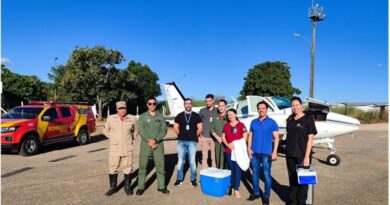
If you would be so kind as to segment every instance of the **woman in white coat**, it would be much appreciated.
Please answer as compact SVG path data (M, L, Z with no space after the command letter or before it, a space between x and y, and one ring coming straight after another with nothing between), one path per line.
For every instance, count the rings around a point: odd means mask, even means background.
M241 173L242 171L236 161L232 161L232 151L234 148L233 141L243 139L247 140L247 131L245 125L241 122L240 122L236 116L237 113L235 109L230 109L227 111L228 121L224 126L222 138L223 142L226 147L225 152L228 165L231 171L231 188L228 193L234 193L236 198L240 198L241 196L239 192L239 188L241 179Z

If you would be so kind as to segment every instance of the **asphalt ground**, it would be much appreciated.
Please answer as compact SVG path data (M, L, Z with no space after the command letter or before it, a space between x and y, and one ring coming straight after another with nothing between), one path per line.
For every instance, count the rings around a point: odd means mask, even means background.
M231 196L219 198L203 195L200 186L195 188L190 185L188 169L183 185L179 187L174 187L176 176L175 166L177 162L176 146L177 140L168 140L164 142L166 157L166 177L170 194L165 195L157 191L156 175L153 166L149 167L146 192L141 196L128 196L124 193L123 186L115 195L108 197L104 195L109 186L107 170L108 156L108 141L104 136L97 134L90 143L84 146L78 146L70 143L51 145L42 148L36 156L24 157L10 153L1 153L1 204L125 204L157 204L161 205L166 204L190 205L195 204L262 204L259 199L253 202L245 201L251 192L250 173L244 174L240 187L241 199L237 199ZM349 135L337 137L335 143L337 153L341 158L341 165L334 167L326 164L326 158L329 153L326 149L318 147L314 149L315 153L313 163L317 166L318 182L314 189L314 204L388 204L388 124L376 124L372 125L362 125L360 130L355 133L353 138ZM284 155L280 154L279 159L272 164L273 183L270 204L285 204L288 194L288 179ZM140 140L136 139L134 143L133 172L132 188L136 191L137 187L136 179L138 167L139 146ZM119 174L118 185L122 186L123 175ZM174 137L172 130L167 135L167 139ZM200 151L197 155L199 173ZM264 186L263 181L260 182L262 190Z

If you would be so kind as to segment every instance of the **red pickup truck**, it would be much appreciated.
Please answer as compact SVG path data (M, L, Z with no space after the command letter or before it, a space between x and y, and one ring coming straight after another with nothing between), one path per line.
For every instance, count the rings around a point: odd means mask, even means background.
M95 132L96 128L95 123L95 117L90 106L86 105L66 104L58 104L54 102L31 102L29 105L16 107L1 117L1 146L2 150L17 150L23 156L35 155L41 145L73 140L82 145L87 143L90 137L90 133Z

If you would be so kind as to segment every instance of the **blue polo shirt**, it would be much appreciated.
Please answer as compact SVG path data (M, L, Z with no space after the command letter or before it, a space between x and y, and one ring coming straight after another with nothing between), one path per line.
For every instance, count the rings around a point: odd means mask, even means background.
M251 123L250 128L250 132L252 132L252 146L251 148L254 153L265 154L271 155L272 154L273 146L273 137L272 133L275 131L278 131L278 126L276 122L271 118L267 117L262 121L261 122L259 118L254 119Z

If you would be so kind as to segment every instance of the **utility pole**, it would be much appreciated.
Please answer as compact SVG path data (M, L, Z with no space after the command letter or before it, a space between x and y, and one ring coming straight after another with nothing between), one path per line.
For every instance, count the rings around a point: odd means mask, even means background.
M314 81L315 77L314 73L315 69L315 50L316 26L317 22L324 20L325 16L324 12L323 7L320 7L318 3L314 3L314 0L312 0L312 5L309 9L308 15L312 23L312 30L311 47L311 51L310 80L310 98L314 98Z

